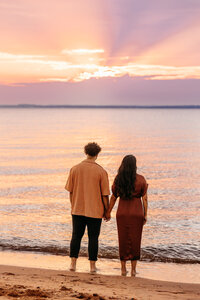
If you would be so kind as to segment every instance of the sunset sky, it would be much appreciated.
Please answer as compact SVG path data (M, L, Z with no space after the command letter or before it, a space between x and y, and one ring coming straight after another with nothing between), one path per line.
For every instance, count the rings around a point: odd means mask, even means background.
M0 0L0 104L17 104L21 103L46 104L109 104L158 105L200 104L200 0L194 0L41 0Z

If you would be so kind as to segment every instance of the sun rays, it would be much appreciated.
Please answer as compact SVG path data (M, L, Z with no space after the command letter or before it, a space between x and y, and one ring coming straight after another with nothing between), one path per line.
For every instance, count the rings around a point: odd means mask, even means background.
M10 85L28 83L55 82L77 82L86 81L92 78L119 78L128 75L131 79L140 78L150 80L200 79L200 51L199 46L200 38L200 24L199 19L200 3L193 7L185 0L180 4L171 2L167 5L158 6L154 4L151 8L148 1L145 6L129 1L124 5L119 1L104 1L92 2L88 0L82 1L78 0L62 2L50 1L34 2L21 0L18 5L12 1L9 5L3 0L1 4L0 21L1 46L0 51L0 84ZM190 14L186 13L190 7ZM48 2L48 12L46 9Z

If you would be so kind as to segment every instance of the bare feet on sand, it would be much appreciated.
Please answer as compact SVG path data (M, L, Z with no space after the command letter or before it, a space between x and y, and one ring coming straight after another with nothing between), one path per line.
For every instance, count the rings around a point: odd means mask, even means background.
M131 263L131 276L134 277L136 276L136 270L137 260L132 260Z
M136 271L131 271L131 276L134 277L136 276Z
M126 266L126 262L125 260L121 260L121 274L122 276L126 276L128 272L127 271ZM131 276L134 277L136 276L136 268L137 260L132 260L131 263Z
M122 276L126 276L128 272L127 273L126 266L126 261L121 260L121 274Z
M71 262L70 269L68 270L72 271L76 271L76 264L77 258L72 257L71 260Z
M90 261L90 272L91 274L95 274L97 271L96 265L96 261Z
M125 272L121 272L121 276L127 276L128 272L129 271L123 271Z

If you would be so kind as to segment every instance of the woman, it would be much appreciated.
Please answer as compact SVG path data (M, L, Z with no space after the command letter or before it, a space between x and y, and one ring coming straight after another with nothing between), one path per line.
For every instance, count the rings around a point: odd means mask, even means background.
M111 212L113 208L118 197L119 197L119 203L117 212L116 216L117 222L119 245L119 251L121 263L121 272L122 276L126 276L127 272L126 267L126 261L131 259L131 276L136 276L136 266L137 262L140 258L140 251L141 241L143 226L147 221L147 191L148 185L144 177L136 173L137 168L136 165L136 158L132 155L126 155L123 159L117 175L115 178L112 188L112 195L110 200L110 204L106 216L108 221L111 217Z

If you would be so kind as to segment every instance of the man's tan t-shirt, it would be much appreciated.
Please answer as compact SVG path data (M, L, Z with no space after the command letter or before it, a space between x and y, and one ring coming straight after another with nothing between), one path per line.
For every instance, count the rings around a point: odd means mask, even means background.
M80 215L95 218L102 218L104 213L104 207L102 197L110 194L108 176L106 171L99 165L93 161L86 159L77 165L71 168L69 176L65 187L68 191L72 193L72 215Z

